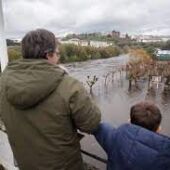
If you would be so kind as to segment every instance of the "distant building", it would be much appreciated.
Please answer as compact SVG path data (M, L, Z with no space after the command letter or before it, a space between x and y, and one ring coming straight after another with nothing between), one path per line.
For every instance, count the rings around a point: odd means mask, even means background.
M120 38L125 39L131 39L131 38L127 33L125 34L120 34Z
M165 36L161 38L163 39L162 40L165 42L169 40L170 40L170 36Z
M113 45L113 44L109 42L99 41L90 41L90 46L97 47L97 48L100 47L107 47Z
M122 34L121 33L120 38L125 39L126 38L126 34Z
M170 50L162 50L158 49L156 55L156 59L159 61L170 61Z
M112 43L103 41L90 41L86 40L74 39L70 39L66 41L60 41L61 44L73 44L83 46L89 46L98 47L96 48L101 47L105 47L113 45Z
M80 39L74 38L72 39L71 39L64 41L61 40L60 43L63 44L69 44L80 45Z
M120 32L118 31L113 30L111 33L111 36L114 38L120 38Z
M80 40L79 43L79 45L84 46L89 46L90 45L90 41L84 40Z
M160 36L146 35L135 35L131 36L132 38L133 39L134 39L138 42L150 43L153 42L165 42L169 40L170 40L170 36Z
M157 37L150 37L152 38L147 38L141 39L141 42L149 43L154 42L162 42L163 40L161 38Z

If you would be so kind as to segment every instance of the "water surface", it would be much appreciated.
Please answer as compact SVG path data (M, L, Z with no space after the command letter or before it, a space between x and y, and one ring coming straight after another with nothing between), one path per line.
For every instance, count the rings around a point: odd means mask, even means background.
M88 91L90 91L86 82L87 80L87 76L92 76L96 75L99 79L95 85L93 89L93 97L97 104L101 110L102 114L102 121L108 122L114 126L118 126L122 124L127 122L129 118L129 111L131 106L136 103L143 100L151 100L155 102L160 108L162 112L163 118L161 126L162 126L162 133L166 135L170 136L170 97L162 94L163 84L158 84L153 85L155 90L148 93L147 84L146 80L140 80L139 85L140 89L136 90L135 88L130 93L128 90L128 81L126 78L126 72L121 72L123 73L118 72L114 75L114 79L110 74L106 86L104 82L106 74L113 71L113 70L117 70L123 66L121 65L125 65L128 60L128 55L121 55L123 56L106 59L103 59L78 63L68 64L66 66L72 76L80 80L84 84ZM82 148L99 156L106 158L105 154L98 144L96 142L93 136L86 136L82 141ZM102 169L106 168L104 164L89 158L85 156L85 160L93 164Z

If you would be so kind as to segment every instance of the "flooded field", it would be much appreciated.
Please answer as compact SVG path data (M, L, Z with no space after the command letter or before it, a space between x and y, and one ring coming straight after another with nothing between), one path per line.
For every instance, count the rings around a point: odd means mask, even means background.
M85 62L79 63L75 63L66 65L67 68L72 76L82 81L88 91L89 89L86 82L87 80L87 76L92 76L96 75L99 79L94 86L93 91L93 98L97 103L101 110L102 114L102 121L108 122L114 126L118 126L123 123L127 122L129 118L129 111L131 106L137 102L144 100L151 100L155 102L160 108L162 112L163 118L161 126L162 126L162 133L170 136L170 96L166 96L162 94L163 85L159 84L155 84L155 90L148 93L147 86L147 81L142 79L139 83L140 89L136 90L128 91L128 80L126 80L126 72L120 74L118 71L115 75L113 79L108 77L107 81L107 85L105 85L105 75L109 72L118 68L126 63L128 59L127 55L113 58ZM86 136L82 141L82 148L101 157L106 158L105 154L98 144L97 144L92 136ZM94 160L85 156L84 159L90 163L97 166L98 168L102 169L106 168L104 164Z

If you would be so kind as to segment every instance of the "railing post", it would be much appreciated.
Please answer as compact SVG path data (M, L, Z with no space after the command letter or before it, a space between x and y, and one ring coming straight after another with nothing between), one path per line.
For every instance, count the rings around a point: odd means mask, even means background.
M2 0L0 0L0 58L1 68L1 72L4 70L8 62L7 46L6 41L4 30L4 24L3 11Z

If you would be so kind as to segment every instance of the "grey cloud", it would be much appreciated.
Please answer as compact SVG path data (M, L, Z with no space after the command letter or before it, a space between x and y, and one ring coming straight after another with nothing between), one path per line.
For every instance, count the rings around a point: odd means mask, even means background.
M4 3L5 29L7 35L14 36L18 35L21 36L26 32L30 30L35 28L42 27L49 29L53 31L57 34L62 34L70 32L85 32L102 31L106 32L115 29L125 33L136 33L159 34L170 34L170 27L169 29L170 21L169 17L170 15L170 1L166 0L153 0L155 1L147 0L91 0L5 0Z

